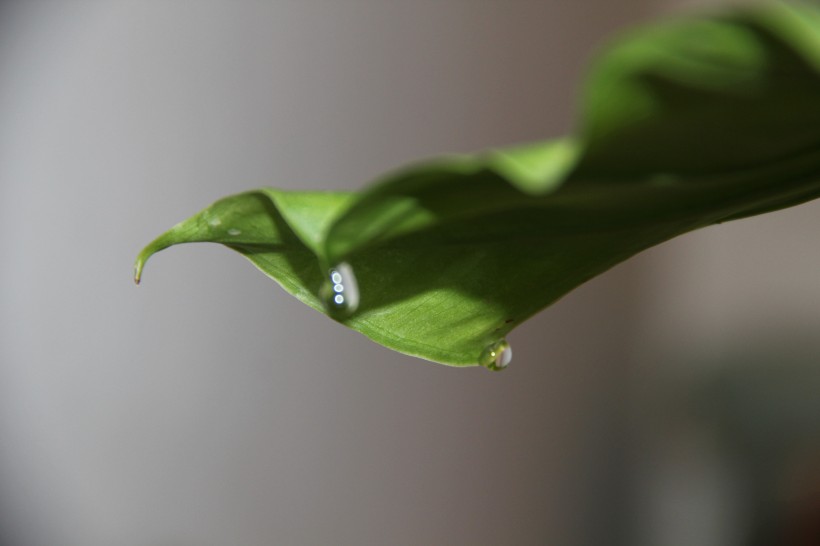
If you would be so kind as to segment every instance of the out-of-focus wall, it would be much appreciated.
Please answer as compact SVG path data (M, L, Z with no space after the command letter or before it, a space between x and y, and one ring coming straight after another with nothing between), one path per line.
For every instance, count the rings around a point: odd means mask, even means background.
M627 514L622 407L631 334L642 272L628 265L590 283L511 335L516 361L503 374L443 368L389 352L298 304L237 256L212 245L181 247L152 259L139 290L130 283L131 263L138 248L158 233L222 195L268 184L288 188L354 188L388 168L432 154L475 149L555 136L570 128L581 67L605 36L650 14L645 1L496 1L390 2L363 0L138 2L136 1L3 2L0 9L0 530L10 546L179 546L301 544L614 544L623 533Z

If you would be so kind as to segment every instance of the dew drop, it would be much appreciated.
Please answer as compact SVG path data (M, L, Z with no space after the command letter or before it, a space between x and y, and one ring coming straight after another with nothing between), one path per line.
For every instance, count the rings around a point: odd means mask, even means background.
M504 369L510 364L512 357L512 349L509 343L504 338L489 345L483 350L479 359L479 364L493 371L499 371Z
M237 236L241 234L242 233L241 230L235 228L231 228L227 230L227 233L232 236Z
M354 313L357 308L359 303L359 295L357 281L352 268L348 263L341 263L330 270L328 279L323 286L321 290L321 295L330 316L341 317Z

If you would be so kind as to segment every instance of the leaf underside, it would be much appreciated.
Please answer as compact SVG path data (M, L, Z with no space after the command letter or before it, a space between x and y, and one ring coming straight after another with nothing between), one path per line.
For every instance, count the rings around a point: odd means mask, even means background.
M290 192L267 188L223 198L159 237L140 253L136 266L137 282L146 260L157 251L182 242L216 242L237 251L301 301L394 350L449 365L476 366L483 349L574 288L642 250L694 229L796 205L820 196L820 10L810 6L775 4L707 17L672 20L637 31L614 45L594 63L582 95L582 116L576 136L471 155L442 157L392 173L358 193ZM324 302L329 270L343 261L353 267L361 295L356 311L342 317Z

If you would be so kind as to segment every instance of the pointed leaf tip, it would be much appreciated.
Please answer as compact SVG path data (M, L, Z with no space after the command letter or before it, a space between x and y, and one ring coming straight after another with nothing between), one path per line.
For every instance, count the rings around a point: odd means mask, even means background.
M135 284L140 285L142 274L145 264L152 255L169 247L177 243L174 232L178 226L175 227L158 237L141 250L137 256L134 266L134 280Z
M145 264L151 255L162 249L170 245L157 245L158 238L143 249L138 255L134 264L134 274L133 278L136 285L141 283L142 274Z
M140 252L136 259L134 266L134 273L133 278L136 285L139 285L141 281L142 273L145 263L148 257L151 253L147 247L142 251Z

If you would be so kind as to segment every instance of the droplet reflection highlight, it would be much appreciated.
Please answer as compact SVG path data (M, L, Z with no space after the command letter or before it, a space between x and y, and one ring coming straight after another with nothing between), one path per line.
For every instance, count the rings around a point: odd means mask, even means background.
M512 349L509 343L503 339L489 345L483 350L479 359L479 364L493 371L499 371L505 369L510 363L512 359Z

